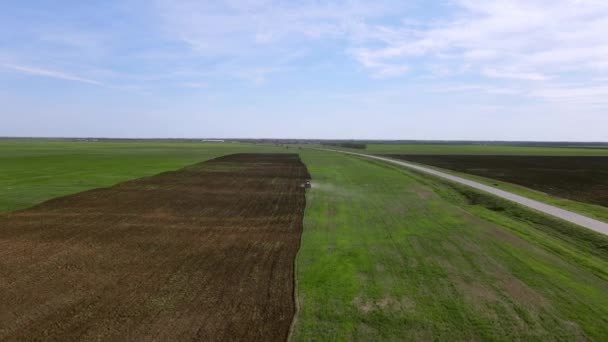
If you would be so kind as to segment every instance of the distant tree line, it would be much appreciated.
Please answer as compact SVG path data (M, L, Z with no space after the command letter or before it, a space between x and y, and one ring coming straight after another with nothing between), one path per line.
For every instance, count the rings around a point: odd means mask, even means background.
M366 149L367 145L363 143L351 142L323 142L322 145L327 146L333 146L346 148L359 149Z

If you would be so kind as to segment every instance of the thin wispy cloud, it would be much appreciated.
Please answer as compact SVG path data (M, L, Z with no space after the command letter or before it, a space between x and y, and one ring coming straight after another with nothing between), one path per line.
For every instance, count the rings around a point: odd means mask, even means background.
M72 81L90 84L97 85L103 85L100 82L93 80L76 76L71 74L59 71L37 68L28 66L9 64L0 64L0 67L4 68L4 69L24 74L34 76L53 78L63 80Z
M499 70L492 68L485 68L481 70L481 75L492 78L500 78L520 80L535 81L543 81L551 78L538 72L523 72L519 71Z
M156 3L165 29L177 39L187 44L200 54L209 56L222 55L254 54L281 44L293 45L304 40L341 39L354 34L361 30L365 31L366 20L380 18L404 6L395 1L384 0L375 2L351 0L337 0L324 2L312 1L297 1L291 2L267 0L251 1L218 1L214 2L158 0Z
M503 95L523 95L524 93L523 89L485 85L467 84L469 85L453 85L439 86L432 89L432 91L439 92L462 92L481 93Z

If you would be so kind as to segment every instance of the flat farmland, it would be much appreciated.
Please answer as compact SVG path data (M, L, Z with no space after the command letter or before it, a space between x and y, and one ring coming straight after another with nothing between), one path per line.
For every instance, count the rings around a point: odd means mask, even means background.
M285 232L272 222L303 222L302 241L296 260L296 293L299 306L293 325L292 341L355 340L603 340L608 339L608 254L606 237L581 232L574 227L563 230L559 223L512 207L395 166L329 152L258 145L210 143L107 143L23 142L9 143L0 141L0 205L4 211L28 207L53 197L105 186L113 187L62 197L25 210L0 215L0 340L109 340L113 339L170 340L256 339L284 340L292 315L293 270L285 262L298 235ZM306 191L306 208L291 206L279 186L285 177L265 174L262 168L283 169L275 162L212 158L235 153L287 153L297 151L313 178L313 188ZM15 226L8 223L29 212L31 217ZM247 300L238 305L236 294L246 293ZM85 204L76 204L70 198L85 196ZM277 201L258 201L260 192ZM504 153L513 153L522 148L504 147ZM262 300L272 304L255 309ZM145 176L151 176L116 185L122 181ZM43 221L51 226L36 231ZM226 273L222 262L232 269ZM281 309L274 307L285 300ZM185 167L199 161L210 161Z
M22 209L49 199L99 187L106 187L121 182L141 177L150 176L163 172L177 169L223 155L236 153L281 152L286 150L264 145L241 144L235 143L204 143L152 142L71 142L52 140L0 140L0 212Z
M390 157L429 165L517 184L552 195L577 201L591 203L608 207L608 157L544 156L504 156L496 155L492 156L466 155L390 155Z
M285 340L294 313L293 294L294 259L299 246L305 203L304 189L299 186L309 176L305 166L295 154L237 154L218 158L181 169L51 200L28 209L0 215L0 340L117 340Z
M304 151L301 156L312 176L314 187L308 192L302 244L297 260L298 298L299 308L293 337L295 341L337 340L394 341L442 340L453 341L570 340L607 340L608 333L608 238L597 234L577 234L576 226L571 228L571 235L558 232L560 224L515 208L506 203L497 204L490 198L471 200L467 193L438 180L383 163L329 152Z

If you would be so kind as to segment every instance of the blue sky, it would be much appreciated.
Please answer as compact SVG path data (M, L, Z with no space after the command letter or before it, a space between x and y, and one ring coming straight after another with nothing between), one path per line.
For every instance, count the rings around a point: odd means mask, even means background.
M0 136L198 137L241 137L415 139L535 140L608 141L608 2L601 0L531 0L359 1L355 0L313 1L234 0L214 1L139 0L105 1L5 1L0 2Z

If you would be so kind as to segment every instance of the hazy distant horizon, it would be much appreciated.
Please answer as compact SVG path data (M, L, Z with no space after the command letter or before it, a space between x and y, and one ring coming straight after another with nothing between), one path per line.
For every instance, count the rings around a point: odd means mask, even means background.
M356 138L349 139L333 138L320 138L288 137L272 138L264 137L126 137L94 136L0 136L0 140L7 140L14 139L18 140L37 139L43 140L48 139L68 140L69 139L90 139L111 140L224 140L228 142L239 140L269 140L284 141L291 140L314 141L357 141L376 142L380 143L384 142L388 142L392 143L397 142L422 144L427 143L431 144L452 143L474 144L481 143L495 144L522 143L529 143L566 144L570 143L579 144L589 144L608 145L608 141L551 141L547 140L543 141L535 140L479 140L457 139L453 140L439 139L429 139L425 140L409 139L378 139Z

